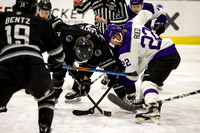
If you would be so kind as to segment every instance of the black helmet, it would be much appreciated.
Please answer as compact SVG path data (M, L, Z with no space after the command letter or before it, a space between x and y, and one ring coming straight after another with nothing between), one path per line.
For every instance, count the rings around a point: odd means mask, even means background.
M89 60L92 56L93 54L93 49L94 45L93 44L88 38L84 37L79 37L76 41L74 48L76 55L81 61Z
M51 10L52 6L51 2L49 1L51 0L41 0L38 4L39 9L46 10Z
M16 11L21 11L30 13L34 14L36 12L37 6L37 0L16 0L16 4L13 6L13 10Z

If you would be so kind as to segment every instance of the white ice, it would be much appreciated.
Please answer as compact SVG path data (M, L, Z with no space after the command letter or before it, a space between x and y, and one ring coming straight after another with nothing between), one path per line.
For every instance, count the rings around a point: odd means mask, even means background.
M96 109L94 114L82 116L76 116L72 114L73 109L87 110L94 106L87 97L83 97L81 102L77 103L65 103L64 98L65 94L70 91L73 81L70 76L66 75L65 83L63 87L64 91L61 96L58 103L55 107L55 113L53 123L52 122L53 133L200 133L200 94L198 94L180 99L164 103L162 107L160 123L159 125L151 124L135 124L135 114L121 109L112 103L105 97L99 106L104 110L112 111L116 114L111 117L107 117L100 114L98 110ZM180 66L176 70L175 69L164 83L163 91L160 91L160 99L171 97L200 89L200 45L176 45L182 60ZM0 114L0 133L38 133L38 127L37 123L38 119L37 103L32 96L25 94L23 89L15 94L14 94L7 107L8 108L8 112ZM106 90L106 87L100 83L101 78L92 85L90 93L91 96L96 102ZM94 79L102 73L96 73L91 77ZM139 95L139 89L140 83L138 80L137 85L137 92ZM113 93L113 90L109 91Z

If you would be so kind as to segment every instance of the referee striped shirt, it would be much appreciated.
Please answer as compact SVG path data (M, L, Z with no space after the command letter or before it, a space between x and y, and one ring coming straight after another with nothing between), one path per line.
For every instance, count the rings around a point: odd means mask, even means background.
M109 25L109 23L111 23L116 24L121 27L123 27L126 22L127 22L129 17L128 18L127 5L125 0L85 0L82 4L78 6L74 6L74 10L75 8L77 11L77 13L82 14L89 10L89 9L93 9L94 14L95 16L99 16L107 20ZM101 33L104 33L106 26L107 25L97 20L95 20L95 26L99 29Z

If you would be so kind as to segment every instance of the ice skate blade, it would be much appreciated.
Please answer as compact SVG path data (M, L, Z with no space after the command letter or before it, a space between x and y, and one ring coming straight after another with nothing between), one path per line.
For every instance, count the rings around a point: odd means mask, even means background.
M149 123L153 123L158 125L159 123L159 117L154 116L156 117L152 116L150 117L137 117L136 120L137 125L138 124Z
M77 98L69 99L65 99L65 103L67 103L80 102L81 101L81 97L75 97Z

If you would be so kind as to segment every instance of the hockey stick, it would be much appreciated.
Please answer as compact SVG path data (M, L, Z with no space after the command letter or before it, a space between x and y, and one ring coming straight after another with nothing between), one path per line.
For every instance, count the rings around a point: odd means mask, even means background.
M126 76L137 76L143 71L147 64L146 58L145 60L144 58L140 66L139 65L139 69L133 72L129 73L124 73L116 72L108 71L97 69L95 69L84 67L71 66L63 65L62 68L64 69L77 70L91 72L97 72L109 74L113 75ZM48 66L48 64L46 63L44 64Z
M112 116L113 115L111 111L106 111L101 109L98 105L100 103L110 90L111 88L110 86L107 90L98 101L96 104L94 101L90 96L89 94L88 97L90 100L94 105L93 107L89 109L84 111L80 110L74 110L73 113L75 115L79 115L77 116L84 115L93 114L94 113L94 109L97 108L102 115L107 116Z
M102 114L106 116L110 116L113 114L109 111L103 111L103 110L98 107L100 106L97 106L106 95L110 90L112 88L110 87L99 100L96 104L96 106L94 100L92 99L91 98L89 94L87 96L95 106L91 108L88 110L84 111L78 110L74 110L73 113L75 115L82 115L93 114L94 112L95 107L97 107L97 108L100 112ZM137 73L141 73L145 68L147 64L147 63L146 59L143 59L143 60L139 67L135 72Z
M92 84L102 77L103 76L106 74L102 74L99 76L94 80L93 80L91 84Z
M89 99L94 105L94 107L89 109L90 110L85 111L77 110L73 110L73 112L71 112L75 115L79 115L77 116L84 115L93 114L94 112L95 107L98 109L101 114L107 116L111 116L111 112L109 111L105 111L101 109L98 105L103 99L109 91L111 88L112 87L110 87L99 100L98 103L98 104L94 102L94 101L89 94L86 95ZM79 86L80 86L80 83L79 82L75 77L71 71L68 72L70 73L72 77ZM91 85L98 79L100 78L98 78L94 80L91 84ZM99 75L102 76L104 75Z
M108 98L109 100L117 105L123 109L125 109L125 110L134 112L138 109L145 108L151 105L156 103L159 104L163 104L164 102L171 101L176 99L180 99L185 97L193 95L198 94L200 93L200 90L198 90L184 94L179 95L172 97L171 97L161 100L151 103L147 104L131 105L130 105L126 103L122 100L113 94L112 93L108 94Z

